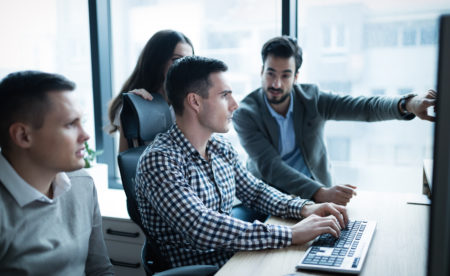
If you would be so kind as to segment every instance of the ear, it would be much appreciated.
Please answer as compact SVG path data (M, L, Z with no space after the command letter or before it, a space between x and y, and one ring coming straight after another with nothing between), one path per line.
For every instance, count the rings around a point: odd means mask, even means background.
M187 105L198 114L201 108L201 96L195 93L191 92L192 93L188 93L187 98L186 96Z
M296 83L298 78L299 73L298 70L295 74L294 79L294 83Z
M263 76L264 69L264 65L263 63L261 70L261 76Z
M17 122L12 124L9 128L9 134L11 139L13 143L19 147L23 148L27 148L30 147L32 141L31 128L29 125L19 122Z

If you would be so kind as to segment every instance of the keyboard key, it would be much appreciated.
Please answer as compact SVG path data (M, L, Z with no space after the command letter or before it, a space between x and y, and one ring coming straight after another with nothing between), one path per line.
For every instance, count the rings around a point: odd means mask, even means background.
M352 266L354 268L356 268L358 265L360 258L358 257L356 258L355 258L353 263Z

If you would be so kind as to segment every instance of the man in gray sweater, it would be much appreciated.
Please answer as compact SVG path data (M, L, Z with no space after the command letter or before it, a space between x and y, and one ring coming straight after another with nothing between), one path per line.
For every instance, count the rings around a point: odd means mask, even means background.
M273 38L265 43L261 51L263 63L262 75L262 86L245 97L233 116L233 122L241 143L249 156L248 168L254 175L282 191L319 202L333 202L345 206L355 193L355 185L332 185L329 162L324 140L324 126L327 120L376 121L394 119L410 120L416 116L422 119L433 120L427 113L427 108L434 105L436 94L431 90L423 96L411 94L401 97L361 97L341 96L320 91L317 86L309 84L295 84L302 61L302 51L294 39L286 36Z
M33 71L24 71L10 74L0 82L0 271L0 275L113 275L112 266L109 260L103 238L101 220L95 187L91 178L81 169L84 165L84 142L90 138L82 127L80 110L75 107L73 96L74 83L59 75Z

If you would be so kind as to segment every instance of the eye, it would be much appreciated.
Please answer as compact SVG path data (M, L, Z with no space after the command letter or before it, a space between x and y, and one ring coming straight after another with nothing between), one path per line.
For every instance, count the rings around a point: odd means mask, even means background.
M75 127L77 127L79 120L80 119L76 119L74 120L73 120L66 124L66 127L70 128Z

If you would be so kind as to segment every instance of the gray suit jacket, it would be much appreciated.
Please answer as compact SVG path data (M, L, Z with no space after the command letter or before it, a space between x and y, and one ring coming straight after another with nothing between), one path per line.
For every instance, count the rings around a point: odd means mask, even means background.
M285 163L278 152L279 136L279 130L277 122L271 115L264 101L264 91L260 88L254 91L244 98L239 107L233 115L233 122L241 143L249 156L247 167L254 175L282 191L310 199L320 187L324 186L328 187L332 185L332 179L330 173L330 165L324 139L324 124L328 120L376 121L394 119L404 119L397 108L400 97L393 98L389 97L361 97L342 96L320 91L317 86L309 84L294 85L292 96L294 106L293 111L296 141L296 145L300 148L306 163L312 175L312 179L294 169Z

